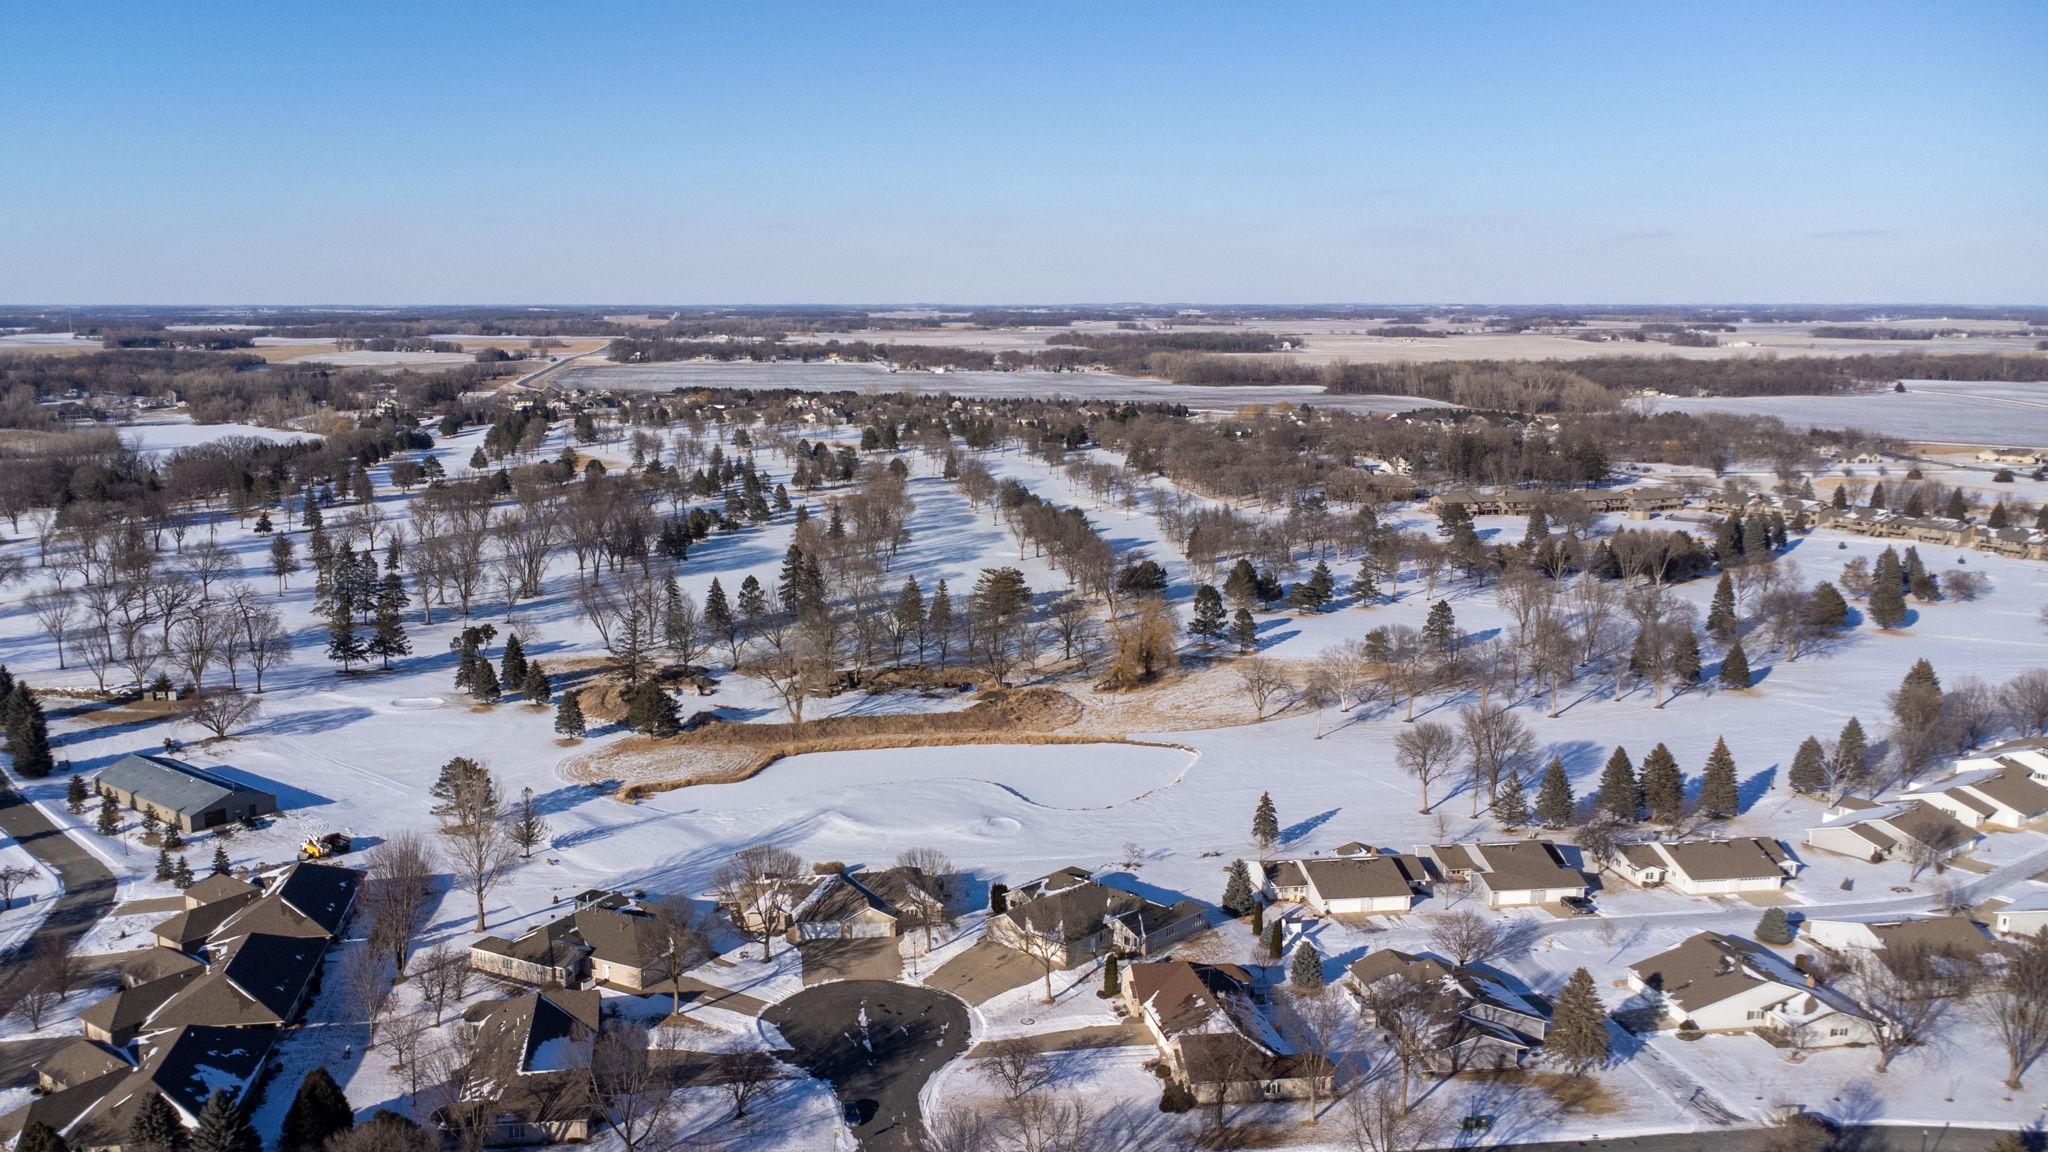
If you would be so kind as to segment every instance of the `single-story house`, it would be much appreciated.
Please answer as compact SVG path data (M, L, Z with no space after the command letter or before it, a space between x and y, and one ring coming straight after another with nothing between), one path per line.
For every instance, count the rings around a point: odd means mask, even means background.
M466 1026L473 1029L476 1055L457 1101L435 1115L444 1129L473 1124L482 1129L482 1143L487 1146L560 1144L588 1140L598 1108L587 1071L600 1023L600 994L593 990L546 989L474 1006L465 1016Z
M1941 810L1913 798L1881 803L1846 797L1824 812L1824 823L1808 828L1806 842L1809 846L1876 863L1897 855L1910 862L1933 865L1973 848L1983 836Z
M260 898L235 911L211 937L216 944L252 933L338 940L354 908L364 875L356 869L304 860L290 865L277 880L271 881Z
M1929 916L1867 921L1821 919L1802 922L1801 937L1838 958L1851 961L1862 955L1874 956L1898 976L1923 983L1934 994L1952 994L1966 989L1982 968L2001 962L1997 946L1981 926L1964 916Z
M1918 800L1940 810L1970 829L1989 828L2012 831L2048 814L2048 788L2035 775L2033 767L2014 756L1959 760L1951 776L1911 786L1902 798Z
M471 944L470 967L499 977L546 988L580 988L588 984L601 984L637 993L647 991L670 979L666 933L658 920L618 893L597 892L581 895L574 911L533 928L511 940L488 935Z
M1452 844L1421 847L1418 853L1435 880L1472 883L1491 908L1552 904L1568 896L1585 897L1589 890L1588 878L1570 863L1558 846L1547 840L1533 839L1469 845Z
M1187 900L1169 906L1098 883L1081 869L1070 867L1022 885L1007 896L1004 913L989 917L987 935L992 941L1066 968L1114 951L1145 957L1206 927L1202 906Z
M1300 903L1318 915L1396 914L1409 910L1428 880L1420 862L1412 857L1374 854L1368 849L1362 853L1343 854L1335 858L1314 858L1250 864L1256 884L1277 901Z
M80 1011L77 1016L83 1033L90 1040L117 1047L126 1047L145 1031L153 1017L170 1001L204 974L205 969L193 968L121 989Z
M1667 885L1685 894L1696 896L1780 890L1799 866L1773 838L1750 837L1744 838L1682 841L1673 843L1645 842L1624 845L1612 868L1640 887Z
M310 997L329 943L323 938L248 933L216 947L221 954L207 970L148 1020L150 1029L188 1025L234 1027L292 1024Z
M1377 1024L1376 1002L1388 988L1405 986L1440 998L1445 1024L1424 1058L1429 1070L1442 1075L1473 1068L1503 1069L1520 1066L1526 1056L1544 1041L1551 1021L1543 1006L1481 969L1456 966L1433 957L1384 948L1367 953L1348 967L1347 989L1357 998L1367 1023Z
M138 1065L129 1073L97 1079L70 1091L43 1098L44 1103L63 1100L65 1110L79 1106L67 1123L57 1128L73 1149L84 1151L124 1148L134 1117L153 1094L167 1099L187 1127L196 1127L198 1116L214 1090L223 1090L238 1101L246 1095L270 1055L279 1033L275 1027L234 1027L184 1026L151 1035L140 1041Z
M820 879L790 913L787 935L792 943L813 940L875 938L899 936L905 928L929 919L942 905L931 879L915 868L899 866L875 872L844 868Z
M1993 929L2001 935L2035 936L2048 926L2048 888L2031 886L1993 912Z
M1865 1042L1872 1038L1873 1016L1854 1001L1806 975L1766 948L1751 941L1715 932L1700 932L1670 950L1630 966L1629 984L1658 1010L1663 1027L1690 1027L1709 1032L1760 1032L1795 1040L1803 1047L1823 1047Z
M1130 964L1119 975L1123 1000L1131 1015L1142 1021L1159 1049L1167 1067L1198 1103L1243 1102L1329 1096L1335 1068L1325 1059L1296 1051L1282 1040L1255 1003L1250 975L1241 967L1167 960Z
M137 811L152 813L156 819L190 834L278 811L276 796L165 756L149 754L128 754L102 769L94 779L97 793L112 797L118 805Z

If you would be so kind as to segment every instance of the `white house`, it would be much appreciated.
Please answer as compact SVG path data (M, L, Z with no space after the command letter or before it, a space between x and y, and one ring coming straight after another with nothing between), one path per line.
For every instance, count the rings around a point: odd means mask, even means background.
M1852 956L1856 953L1916 949L1979 960L1994 951L1990 937L1966 916L1911 916L1882 920L1808 920L1799 925L1799 937L1838 956Z
M1663 1027L1691 1026L1702 1031L1727 1033L1769 1031L1796 1037L1804 1047L1824 1047L1866 1042L1873 1036L1873 1016L1849 998L1807 976L1758 943L1713 932L1701 932L1673 949L1630 966L1629 984L1657 1008Z
M1989 828L2012 831L2048 814L2048 786L2041 781L2048 772L2048 758L2036 750L2007 755L1958 760L1950 777L1911 786L1904 796L1937 808L1970 829Z
M1437 845L1421 848L1418 853L1438 880L1471 883L1482 893L1488 906L1496 908L1554 903L1566 897L1584 897L1590 888L1586 876L1568 863L1563 852L1550 841L1533 839L1472 845Z
M1506 1068L1519 1066L1525 1057L1542 1043L1552 1022L1545 1008L1490 974L1471 967L1457 967L1433 957L1384 948L1369 952L1348 967L1348 986L1368 1024L1379 1024L1374 1006L1380 989L1389 984L1433 984L1455 1008L1455 1014L1443 1020L1424 1057L1425 1065L1441 1075L1472 1068Z
M1613 868L1642 887L1666 885L1688 895L1712 895L1780 890L1800 866L1775 839L1752 837L1726 840L1714 839L1669 843L1649 842L1625 845Z
M1376 855L1282 861L1259 867L1263 883L1275 900L1301 903L1318 915L1363 915L1399 913L1410 910L1427 878L1420 862L1410 856Z
M2048 927L2048 888L2031 887L1993 913L1993 927L2000 935L2033 936Z
M1898 855L1911 862L1925 865L1947 860L1974 847L1983 836L1937 808L1916 798L1880 803L1846 797L1827 810L1824 822L1808 829L1806 843L1810 846L1875 863Z

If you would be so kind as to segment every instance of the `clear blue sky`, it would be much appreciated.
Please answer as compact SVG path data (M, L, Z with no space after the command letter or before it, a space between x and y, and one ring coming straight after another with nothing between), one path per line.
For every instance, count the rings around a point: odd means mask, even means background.
M15 303L1439 301L2048 302L2048 2L2017 3L1006 5L371 4L14 5L0 19L0 301Z

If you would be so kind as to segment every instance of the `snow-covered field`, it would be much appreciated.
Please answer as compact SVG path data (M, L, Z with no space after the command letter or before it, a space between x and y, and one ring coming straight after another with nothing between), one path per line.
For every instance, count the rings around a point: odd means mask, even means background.
M1842 396L1666 397L1655 400L1657 408L1688 412L1719 412L1779 418L1794 427L1849 428L1920 442L2048 447L2048 383L2018 383L1909 380L1904 393L1886 391Z
M471 353L423 351L419 352L358 350L344 351L335 350L311 353L290 359L287 363L319 363L345 367L398 367L423 368L451 367L475 362Z
M780 761L745 782L678 789L630 805L563 772L623 739L617 727L595 727L584 742L557 742L551 709L473 705L451 685L457 615L437 608L431 628L408 613L414 654L392 670L340 675L326 660L308 572L276 598L299 645L295 662L269 677L262 716L226 742L174 720L100 722L61 693L95 686L87 670L59 662L14 587L0 616L0 661L46 694L64 771L86 772L174 737L192 762L247 776L280 794L283 816L227 845L237 866L285 861L307 835L343 829L371 844L404 829L433 830L427 791L440 764L459 754L485 760L511 797L530 787L550 826L546 843L487 902L491 932L509 935L559 913L574 893L595 886L700 894L736 848L773 841L812 859L887 865L905 848L939 848L984 886L1080 863L1157 898L1217 901L1229 860L1248 854L1251 811L1263 791L1278 804L1288 854L1326 853L1347 840L1405 849L1437 839L1495 834L1462 792L1442 801L1443 831L1391 756L1401 717L1381 705L1320 716L1297 705L1257 724L1226 666L1193 666L1173 694L1186 727L1126 733L1167 746L1025 744L809 754ZM1894 912L1926 907L1935 886L1898 863L1876 866L1811 855L1796 847L1820 806L1786 788L1785 765L1805 735L1831 737L1851 714L1881 732L1888 694L1914 659L1925 656L1948 681L1972 674L1994 684L2044 662L2039 612L2048 599L2048 565L1922 547L1932 569L1962 564L1991 578L1980 600L1917 605L1910 628L1888 635L1860 625L1827 651L1790 662L1752 650L1756 687L1745 693L1696 688L1657 708L1645 687L1612 699L1607 682L1579 681L1554 720L1536 699L1520 705L1545 761L1560 756L1583 797L1616 743L1640 756L1663 741L1691 778L1722 736L1738 763L1745 811L1726 830L1783 838L1809 863L1790 900L1812 913ZM2039 1115L2048 1091L2003 1092L1981 1026L1960 1022L1940 1046L1909 1052L1881 1079L1866 1052L1817 1053L1793 1069L1761 1042L1720 1036L1690 1044L1658 1039L1622 1054L1602 1076L1619 1110L1596 1116L1540 1110L1519 1133L1526 1139L1706 1127L1699 1090L1746 1119L1789 1094L1815 1106L1877 1086L1886 1120L2023 1123ZM1556 920L1530 912L1532 945L1502 965L1537 991L1553 994L1576 965L1591 968L1612 1008L1627 998L1614 984L1626 966L1708 926L1746 934L1757 907L1613 888L1599 917ZM943 577L961 598L982 567L1015 564L1041 594L1066 583L920 458L906 455L916 507L890 582L914 572L928 592ZM1052 501L1081 507L1119 550L1141 548L1167 568L1172 596L1185 616L1195 577L1147 509L1098 505L1042 460L995 452L985 462ZM529 657L550 666L599 654L597 636L578 610L574 560L563 554L550 567L544 593L512 611L486 596L474 616L521 633ZM1421 625L1431 604L1412 572L1392 603L1260 616L1262 650L1281 661L1305 660L1384 623ZM387 1060L367 1058L332 1006L284 1044L289 1067L332 1066L358 1110L407 1106ZM730 591L750 573L771 587L792 529L786 513L766 526L706 539L677 570L682 586L700 599L714 576ZM1049 1012L1030 988L1006 994L977 1009L977 1038L1110 1022L1082 972L1070 1004ZM64 810L62 773L23 790L117 870L124 901L170 894L148 876L155 853L131 839L107 841ZM1130 1049L1073 1055L1075 1081L1099 1101L1156 1114L1158 1084ZM1372 929L1321 923L1310 930L1333 975L1371 946L1421 947L1431 903ZM2025 832L1992 837L1970 895L1986 899L2048 868L2048 835ZM789 950L769 965L735 954L700 971L705 981L773 1001L802 986ZM1820 531L1795 541L1787 558L1811 583L1881 549L1872 540ZM804 1122L749 1135L756 1147L832 1147L835 1109L815 1085L796 1090ZM778 703L759 683L722 671L715 694L681 702L738 720L779 720ZM1449 581L1438 588L1469 634L1498 635L1508 621L1492 590ZM242 567L238 578L270 597L266 541L227 515L212 526ZM1242 963L1256 954L1247 925L1232 923L1189 944L1192 953ZM421 945L473 939L466 895L448 895ZM891 375L844 367L879 390L959 388L963 376ZM125 917L94 932L88 949L129 948L152 917ZM851 694L820 703L810 716L899 709L907 703ZM472 428L433 449L457 475L483 436ZM379 468L377 513L390 525L405 520L410 498L389 489ZM933 1085L934 1103L982 1090L959 1066ZM718 383L780 367L707 366ZM1487 518L1479 530L1519 538L1521 522ZM137 429L145 437L199 434L190 425ZM1676 589L1704 609L1711 580ZM964 948L979 927L970 916L947 947ZM34 539L13 539L35 582ZM1424 702L1434 719L1451 719L1455 700ZM199 838L190 855L202 872L214 844ZM1397 514L1419 529L1434 523L1413 508ZM764 454L760 461L785 479L788 463ZM558 429L541 451L550 457L564 446ZM601 369L608 384L640 369ZM1356 561L1334 563L1346 588Z
M232 437L249 437L280 443L298 440L319 439L316 435L254 425L229 423L215 424L199 424L188 421L160 421L112 425L124 442L133 444L141 452L152 455Z

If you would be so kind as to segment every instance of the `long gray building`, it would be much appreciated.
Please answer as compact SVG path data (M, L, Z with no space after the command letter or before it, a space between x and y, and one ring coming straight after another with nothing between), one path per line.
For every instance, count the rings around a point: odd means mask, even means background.
M189 833L218 827L231 822L277 812L276 795L249 787L169 757L131 753L100 770L95 783L100 795L111 795L119 805L135 810L152 812L160 821Z

